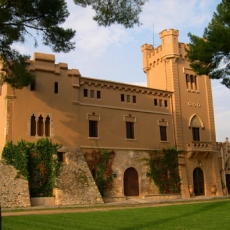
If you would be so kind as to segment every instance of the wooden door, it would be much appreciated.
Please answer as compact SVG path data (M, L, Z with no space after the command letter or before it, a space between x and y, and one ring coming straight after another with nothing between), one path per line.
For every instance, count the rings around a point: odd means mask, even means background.
M226 174L226 185L228 192L229 194L230 192L230 174Z
M138 175L137 171L133 168L131 167L126 170L124 174L124 195L127 196L139 196L139 190L138 179Z
M194 190L195 196L204 195L204 182L203 171L199 168L195 168L193 172L193 178Z

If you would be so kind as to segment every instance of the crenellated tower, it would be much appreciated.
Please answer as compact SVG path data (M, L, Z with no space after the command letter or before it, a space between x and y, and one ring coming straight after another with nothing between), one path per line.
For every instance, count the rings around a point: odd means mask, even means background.
M143 69L147 76L147 86L151 88L172 91L173 93L171 97L172 111L172 119L175 141L175 145L178 150L182 150L186 152L185 158L182 164L190 164L191 168L194 168L198 161L202 163L202 159L211 159L213 160L211 165L206 162L207 169L211 167L213 168L212 172L213 178L208 183L214 183L216 175L218 175L218 163L216 159L217 155L215 154L216 146L214 119L213 103L212 99L211 82L208 76L199 76L194 73L186 56L186 44L178 42L179 31L172 29L160 31L161 45L155 48L151 45L145 44L141 47L143 58ZM184 179L183 182L187 187L186 182L193 180L185 175L191 175L190 169L181 167L181 173ZM218 190L220 186L218 182Z

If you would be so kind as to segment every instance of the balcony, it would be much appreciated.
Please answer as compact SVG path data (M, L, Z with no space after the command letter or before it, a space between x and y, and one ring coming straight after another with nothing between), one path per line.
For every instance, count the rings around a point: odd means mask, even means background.
M186 148L187 146L188 158L197 158L198 154L202 153L202 157L204 158L208 158L212 156L212 154L214 151L212 147L212 142L208 142L194 141L190 141L189 143L188 141Z

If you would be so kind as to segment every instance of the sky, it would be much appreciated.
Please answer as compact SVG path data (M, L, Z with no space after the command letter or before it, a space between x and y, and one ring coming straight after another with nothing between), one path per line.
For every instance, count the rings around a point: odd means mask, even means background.
M146 76L143 72L142 67L142 60L141 45L146 43L153 44L155 48L160 45L159 33L165 29L173 28L179 30L179 42L189 43L188 32L202 37L204 29L210 21L217 6L222 0L149 0L144 6L140 18L141 26L135 26L129 30L120 25L113 25L109 27L99 27L96 22L92 19L95 14L91 7L83 8L74 4L73 0L66 0L70 15L66 21L62 26L66 28L71 28L76 30L76 34L73 40L76 44L75 50L68 53L56 53L56 63L63 62L68 64L69 69L79 69L82 76L135 84L146 86ZM224 142L226 137L230 136L230 107L227 102L230 97L230 90L216 80L212 80L212 85L216 134L216 140L219 142ZM24 54L29 54L32 58L34 52L38 52L54 54L50 48L45 46L40 42L38 47L34 47L32 39L28 39L24 44L17 44L13 45Z

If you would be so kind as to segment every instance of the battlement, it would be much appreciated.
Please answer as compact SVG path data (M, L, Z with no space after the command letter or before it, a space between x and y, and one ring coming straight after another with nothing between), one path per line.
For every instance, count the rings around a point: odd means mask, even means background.
M179 36L179 31L174 29L170 29L168 30L166 29L161 32L160 31L160 36L161 40L164 36L174 35L172 36Z
M40 53L35 52L33 56L33 60L36 61L50 62L53 63L55 62L55 55L50 54Z

